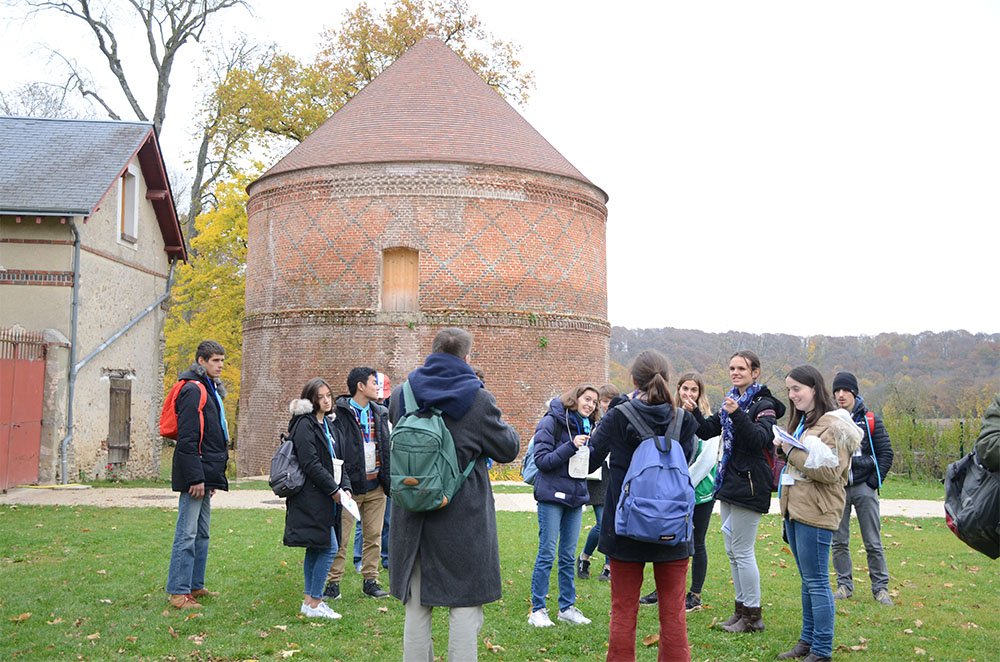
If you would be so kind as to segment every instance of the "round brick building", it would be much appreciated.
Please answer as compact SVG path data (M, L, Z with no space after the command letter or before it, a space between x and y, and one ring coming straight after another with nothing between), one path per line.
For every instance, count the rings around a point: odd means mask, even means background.
M243 476L264 473L288 418L287 405L311 376L326 377L335 393L346 393L346 374L354 366L369 366L386 373L395 385L422 362L438 329L459 325L474 334L473 364L484 369L487 386L526 444L548 398L579 382L606 382L610 328L606 317L606 194L583 176L443 42L428 38L416 44L336 114L249 187L249 224L238 471Z

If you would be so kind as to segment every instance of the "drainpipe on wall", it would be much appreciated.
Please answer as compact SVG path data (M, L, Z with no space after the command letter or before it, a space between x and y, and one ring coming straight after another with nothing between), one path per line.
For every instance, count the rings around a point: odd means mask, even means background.
M67 451L73 436L73 400L76 378L81 369L105 349L111 345L169 298L173 280L176 260L171 259L165 292L85 357L77 363L75 357L77 326L77 285L79 261L79 236L75 227L70 224L76 237L74 264L73 319L72 326L72 345L70 354L69 401L67 420L67 435L62 441L60 452L62 468L62 481L64 485L68 482L67 471Z
M68 483L67 450L72 437L72 432L74 423L73 412L76 379L77 373L75 366L78 335L78 309L80 266L80 249L81 237L74 220L70 217L69 225L74 237L73 244L73 279L71 305L71 326L69 360L70 369L69 374L66 433L60 444L61 481L63 485Z

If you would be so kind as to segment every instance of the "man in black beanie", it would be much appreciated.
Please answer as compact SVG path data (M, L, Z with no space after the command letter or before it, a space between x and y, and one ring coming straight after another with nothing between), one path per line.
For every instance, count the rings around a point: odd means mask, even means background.
M879 490L892 464L893 454L890 440L880 417L868 411L860 395L857 377L849 372L840 372L834 377L832 389L839 406L851 413L852 418L864 433L864 437L852 460L843 517L838 531L834 534L832 546L834 567L837 574L837 588L833 596L838 599L850 598L853 593L852 563L849 546L851 507L856 511L867 556L872 592L877 602L889 606L893 605L888 589L889 576L880 534Z

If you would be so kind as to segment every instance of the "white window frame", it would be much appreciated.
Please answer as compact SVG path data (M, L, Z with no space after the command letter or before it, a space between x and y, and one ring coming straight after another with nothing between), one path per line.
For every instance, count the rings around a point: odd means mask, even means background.
M119 243L137 248L139 224L139 170L135 165L130 163L118 179L117 191L118 195L118 203L116 213L116 231Z

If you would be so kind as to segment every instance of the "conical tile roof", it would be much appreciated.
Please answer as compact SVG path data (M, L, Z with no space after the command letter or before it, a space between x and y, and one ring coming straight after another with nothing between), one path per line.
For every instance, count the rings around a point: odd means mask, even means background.
M593 185L467 64L438 38L425 38L413 46L327 121L263 175L262 179L276 174L309 168L359 163L419 162L453 162L513 167L568 177Z

